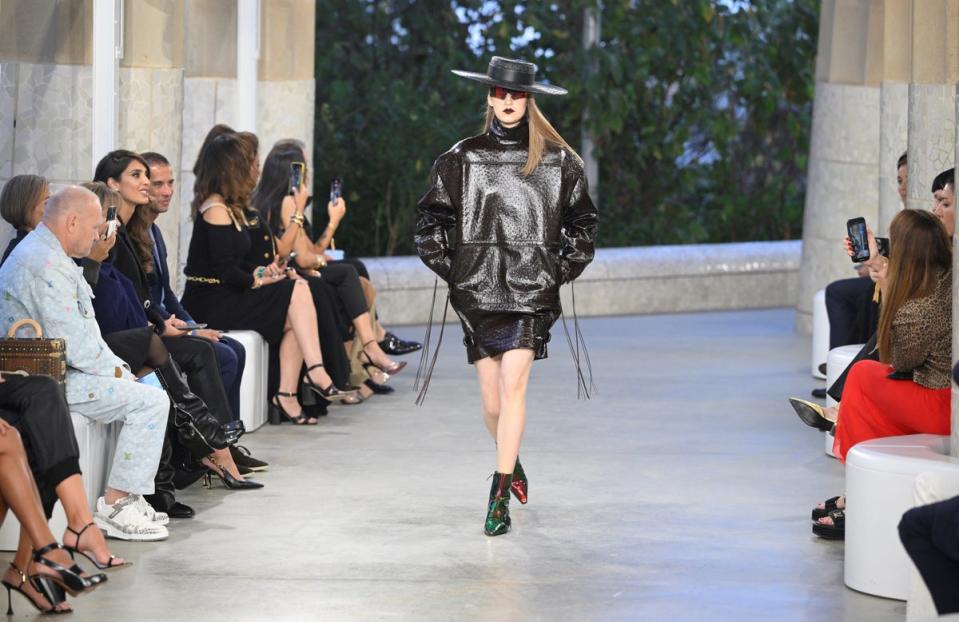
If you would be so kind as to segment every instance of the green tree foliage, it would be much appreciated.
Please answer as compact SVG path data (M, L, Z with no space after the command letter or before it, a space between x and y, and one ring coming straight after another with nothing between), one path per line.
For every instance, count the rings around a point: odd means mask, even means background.
M331 177L343 177L350 213L337 235L338 244L357 254L411 254L414 204L427 188L429 169L436 156L464 137L478 133L485 108L485 87L451 75L453 67L483 72L492 53L536 61L541 75L570 89L569 96L536 100L574 148L580 145L584 119L593 133L600 172L598 191L601 214L600 245L611 246L783 239L801 236L802 209L814 80L813 76L819 3L815 0L757 0L736 2L707 0L604 0L601 9L601 43L588 51L582 48L583 13L596 0L573 0L561 3L475 0L317 0L315 191L322 198Z

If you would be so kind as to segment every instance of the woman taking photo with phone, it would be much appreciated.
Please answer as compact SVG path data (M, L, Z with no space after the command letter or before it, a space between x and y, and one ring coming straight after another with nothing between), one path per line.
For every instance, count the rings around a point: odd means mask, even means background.
M294 261L310 282L319 277L333 288L339 305L351 324L356 338L361 342L356 355L372 381L382 383L403 369L407 363L392 361L382 350L374 337L372 320L358 273L352 265L338 262L329 263L320 255L314 252L309 223L304 214L308 192L306 184L305 152L298 141L286 140L277 142L264 161L260 182L253 196L252 202L261 219L265 220L277 237L277 253L283 257L295 252ZM378 381L373 377L377 370L380 374ZM330 203L327 209L333 209L334 205Z
M952 310L951 244L945 228L936 216L924 210L904 210L895 216L890 227L891 258L880 256L872 231L868 232L869 259L865 263L881 289L882 301L877 339L880 361L862 360L853 365L847 377L835 427L834 455L844 463L848 451L858 443L875 438L923 433L950 434ZM813 532L823 537L837 539L844 537L844 498L836 496L813 510Z
M271 400L272 408L296 424L316 423L315 419L305 417L297 397L298 375L304 360L308 368L302 379L304 385L329 402L341 400L349 394L336 387L324 368L317 329L316 312L306 283L274 262L248 272L240 267L251 245L246 214L254 184L249 173L252 165L242 140L234 134L224 134L212 140L202 149L196 167L195 195L192 205L195 222L185 271L187 282L182 303L196 320L224 330L253 330L261 334L268 343L279 345L280 373L279 391Z
M453 73L488 86L485 133L458 143L434 162L430 189L418 204L415 244L422 261L449 285L451 303L463 325L468 362L475 364L482 398L485 424L498 447L484 530L489 537L506 533L511 525L508 503L511 489L521 503L527 502L528 482L518 456L526 415L526 388L533 360L545 358L550 328L561 312L559 287L576 278L593 259L597 212L589 196L582 161L535 105L534 94L563 95L567 90L535 81L535 64L493 56L486 74L458 71ZM456 229L457 245L451 249L447 235L450 229Z

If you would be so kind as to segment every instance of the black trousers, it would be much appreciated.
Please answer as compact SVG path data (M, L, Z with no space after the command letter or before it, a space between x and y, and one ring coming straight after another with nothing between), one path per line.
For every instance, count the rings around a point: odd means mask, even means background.
M20 432L29 464L37 485L46 517L50 518L57 499L56 487L67 478L81 473L78 460L79 451L69 410L60 386L55 380L46 376L32 376L4 375L5 382L0 383L0 417Z
M959 496L944 501L911 509L904 514L899 525L900 538L907 552L917 567L931 594L939 615L959 612Z
M830 349L851 344L864 343L878 328L878 305L873 300L875 285L871 279L857 277L834 281L826 287L825 302L830 324Z
M319 270L323 281L332 286L339 301L348 318L352 320L369 311L356 268L348 263L334 262Z
M188 384L192 392L201 398L213 415L221 425L230 423L233 419L231 407L224 388L222 378L212 343L203 339L184 336L180 337L166 337L162 338L164 344L177 364L187 377Z

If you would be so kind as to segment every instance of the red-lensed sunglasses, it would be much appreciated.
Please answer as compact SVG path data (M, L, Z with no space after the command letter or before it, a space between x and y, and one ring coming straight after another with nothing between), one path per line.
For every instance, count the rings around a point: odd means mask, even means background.
M493 98L504 100L508 93L514 100L527 98L527 92L513 90L498 86L490 87L490 94Z

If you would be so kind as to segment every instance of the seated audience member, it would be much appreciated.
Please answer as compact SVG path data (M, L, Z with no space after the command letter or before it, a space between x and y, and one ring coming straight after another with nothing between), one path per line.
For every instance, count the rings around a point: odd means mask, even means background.
M959 612L959 556L959 496L913 508L904 513L898 528L903 545L919 572L931 595L939 616ZM953 369L953 381L959 384L959 363Z
M870 230L869 241L872 257L868 262L882 291L883 304L878 330L879 361L863 360L853 366L847 378L835 428L834 454L841 462L857 443L876 438L922 433L949 434L951 389L950 381L952 325L951 243L942 222L928 211L906 210L895 216L890 228L891 259L878 256L875 240ZM844 537L844 498L834 497L814 510L814 533L829 538Z
M168 211L175 191L175 181L170 163L163 155L152 152L140 154L150 167L150 194L152 200L142 214L149 226L148 233L153 246L154 271L150 280L150 299L152 304L158 306L161 312L173 315L189 323L196 323L180 303L171 286L169 271L167 267L167 249L161 230L156 224L156 218ZM245 363L245 350L241 343L214 329L207 328L191 331L191 336L206 339L213 345L224 388L227 394L234 421L240 421L239 399L240 385ZM234 452L235 460L238 453Z
M8 508L13 511L30 541L37 544L29 567L23 562L18 566L11 563L15 576L10 578L10 572L5 574L1 584L7 589L8 603L8 615L13 614L11 592L15 591L27 598L31 605L43 613L66 613L72 610L65 600L65 589L78 594L87 593L106 582L108 578L103 574L86 575L55 540L44 516L40 499L29 470L27 458L19 434L6 421L0 420L0 525L4 520Z
M149 225L150 240L153 244L154 264L156 268L152 274L150 288L151 303L156 304L161 312L172 315L189 323L196 323L180 302L172 288L168 269L166 244L160 229L156 224L156 218L168 211L175 191L175 181L170 163L163 155L153 152L140 154L150 167L150 194L152 199L143 215ZM213 346L223 385L228 399L233 421L242 431L243 427L240 415L240 387L245 365L246 355L244 347L240 342L214 329L207 328L191 331L191 337L206 339ZM266 462L253 457L245 447L234 444L230 446L231 455L242 473L267 470L269 466Z
M150 185L150 171L148 163L139 155L125 150L116 150L103 157L96 168L95 179L119 194L119 223L117 243L111 253L110 260L118 270L132 282L138 300L143 306L148 318L161 336L165 347L188 378L190 390L198 396L208 411L225 427L233 429L233 413L224 388L213 341L189 336L185 320L166 311L165 307L152 299L152 282L157 279L157 266L154 260L154 247L150 234L151 219L155 219L148 194ZM233 482L242 485L242 477L234 462L231 451L227 450L210 460L214 466L231 473ZM219 450L226 447L218 444L214 447ZM266 464L256 461L260 467Z
M339 305L351 323L358 341L355 356L367 375L359 381L362 397L368 397L374 390L373 383L381 384L404 368L406 364L392 361L383 351L375 339L372 319L358 274L353 266L345 263L329 263L320 255L315 253L309 237L309 225L303 212L307 197L305 155L299 141L285 140L277 143L264 161L263 174L251 200L260 219L266 222L271 233L277 233L276 252L281 258L295 252L294 260L312 287L326 283L331 285ZM290 195L290 169L294 162L303 164L304 177ZM325 294L314 290L314 299ZM335 209L334 203L328 203L328 211ZM343 208L343 198L336 201ZM377 370L382 377L373 376Z
M180 417L188 416L191 424L181 429L170 419L155 483L155 492L146 498L153 507L174 518L191 518L194 514L193 509L175 500L175 487L185 487L197 480L208 470L219 477L230 489L246 489L261 488L262 484L243 479L228 450L229 439L220 423L212 414L203 400L192 392L166 345L147 322L143 307L130 280L114 268L109 260L100 264L100 274L94 290L94 307L103 338L110 347L139 377L155 372ZM101 182L92 182L84 185L99 197L105 214L109 206L122 201L120 195Z
M101 337L94 315L89 287L80 274L72 258L86 257L102 231L104 219L96 195L83 188L71 186L58 191L47 201L42 222L20 242L0 269L0 331L6 332L11 324L19 319L32 318L40 323L47 337L64 339L68 342L66 396L71 412L104 423L123 421L105 495L97 500L94 521L108 536L128 540L159 540L168 537L167 528L148 519L148 512L153 512L141 495L153 493L153 482L160 456L170 403L163 390L137 382L125 364L109 348Z
M51 518L56 500L61 500L67 519L67 527L63 537L64 548L81 554L100 569L117 568L127 565L123 560L112 555L99 529L95 527L86 496L78 459L79 453L70 414L58 383L48 376L24 377L18 374L0 375L0 428L8 424L20 434L31 472L38 488L40 502L47 520ZM19 543L12 562L3 574L4 584L18 590L41 611L49 610L52 605L30 582L22 580L34 551L51 540L33 541L27 529L21 524Z
M954 197L955 181L955 169L952 168L939 174L934 183L934 191L935 199L932 211L940 220L945 228L950 238L954 236L955 224ZM935 187L938 182L940 190L937 193Z
M42 218L44 203L50 195L49 185L45 177L34 175L16 175L4 184L3 189L0 193L0 216L15 228L16 235L9 243L0 261L1 265L20 241L39 224Z
M931 210L943 223L948 235L952 238L954 227L953 191L954 183L954 169L949 169L936 176L932 184L933 201ZM791 397L789 401L795 411L806 424L826 431L832 428L831 421L835 421L837 414L837 407L825 407L799 398ZM828 394L838 402L841 402L842 394L848 374L854 364L865 359L878 361L877 336L874 332L862 348L828 389ZM846 238L846 253L851 256L851 246ZM875 283L874 272L870 272L870 280Z
M240 267L251 245L246 214L253 186L250 173L252 167L246 147L236 134L223 134L205 143L200 152L193 199L194 225L186 268L187 282L182 303L196 320L224 330L256 330L268 343L280 345L280 389L271 401L272 407L285 417L299 424L317 422L304 415L296 393L300 370L305 359L308 366L302 383L320 397L330 401L342 400L348 393L337 388L325 370L319 341L315 308L306 282L273 262L248 272Z
M830 325L830 336L829 345L830 349L846 345L864 343L876 330L879 313L878 303L873 300L874 284L867 276L864 267L859 277L837 280L826 286L825 299ZM897 179L900 198L904 207L906 200L906 188L908 175L907 154L904 153L897 162Z

